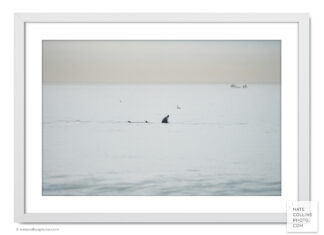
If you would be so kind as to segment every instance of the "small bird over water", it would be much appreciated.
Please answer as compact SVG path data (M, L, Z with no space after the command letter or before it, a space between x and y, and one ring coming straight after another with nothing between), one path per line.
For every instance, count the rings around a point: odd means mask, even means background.
M168 116L167 114L167 116L163 118L162 123L168 123L169 114Z

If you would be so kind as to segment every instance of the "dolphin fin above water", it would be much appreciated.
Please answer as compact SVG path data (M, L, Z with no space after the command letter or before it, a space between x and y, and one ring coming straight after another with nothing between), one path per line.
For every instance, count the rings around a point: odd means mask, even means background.
M167 115L167 116L163 118L162 123L170 123L168 121L169 115Z

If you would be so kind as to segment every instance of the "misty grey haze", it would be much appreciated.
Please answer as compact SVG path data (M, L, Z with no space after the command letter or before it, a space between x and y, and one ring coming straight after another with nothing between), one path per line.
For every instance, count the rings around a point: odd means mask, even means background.
M88 41L44 40L43 45L43 82L80 82L89 83L93 82L118 83L241 83L279 83L281 75L281 41L275 40L260 40L256 41L250 40L227 41L217 40L197 40L193 41L181 40L160 41L146 40Z

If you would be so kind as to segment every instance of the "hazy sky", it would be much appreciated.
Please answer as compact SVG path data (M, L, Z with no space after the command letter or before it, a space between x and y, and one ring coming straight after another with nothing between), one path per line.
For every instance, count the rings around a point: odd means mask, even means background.
M192 41L179 40L175 41L127 41L123 40L113 41L84 41L47 40L43 42L43 82L96 82L119 83L265 83L280 83L281 77L281 44L280 40L260 41L224 41L214 40L206 41L202 40Z

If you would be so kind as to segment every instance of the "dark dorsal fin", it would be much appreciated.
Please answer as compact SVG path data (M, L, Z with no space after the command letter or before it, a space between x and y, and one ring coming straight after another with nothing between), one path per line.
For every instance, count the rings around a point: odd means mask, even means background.
M168 116L167 114L167 116L163 118L162 123L168 123L169 114Z

